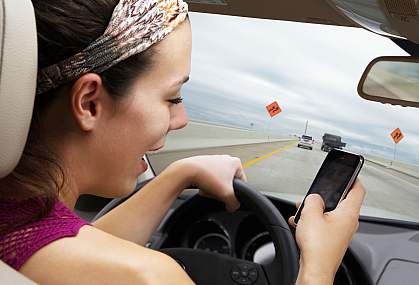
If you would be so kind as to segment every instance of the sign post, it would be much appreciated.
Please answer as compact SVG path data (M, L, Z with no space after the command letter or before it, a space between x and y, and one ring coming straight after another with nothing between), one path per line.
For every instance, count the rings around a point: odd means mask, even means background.
M393 162L395 162L396 158L396 147L399 142L405 137L399 128L396 128L391 134L391 136L394 142L394 151ZM392 163L389 164L392 165Z

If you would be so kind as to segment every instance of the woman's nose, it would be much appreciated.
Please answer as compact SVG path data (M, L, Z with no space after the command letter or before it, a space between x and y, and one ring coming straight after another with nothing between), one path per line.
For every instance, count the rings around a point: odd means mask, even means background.
M170 121L170 130L174 130L184 128L187 124L189 120L183 104L178 104L173 107L172 110Z

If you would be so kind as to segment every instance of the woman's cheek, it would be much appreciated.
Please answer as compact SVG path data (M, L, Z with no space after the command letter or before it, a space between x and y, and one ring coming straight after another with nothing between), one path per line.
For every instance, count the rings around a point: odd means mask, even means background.
M154 134L153 136L156 140L160 140L166 136L169 130L170 122L170 114L164 113L160 113L157 117L157 112L152 116L154 117L153 121L154 122L150 124L151 129L150 132Z

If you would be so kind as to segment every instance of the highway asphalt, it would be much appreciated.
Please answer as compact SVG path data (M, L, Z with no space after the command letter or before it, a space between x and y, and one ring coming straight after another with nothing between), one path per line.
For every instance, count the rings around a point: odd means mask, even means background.
M187 150L153 153L148 156L152 166L156 173L160 173L167 165L176 160L186 157L204 154L227 154L241 158L249 183L261 191L279 193L279 197L290 199L294 201L302 199L311 184L327 153L321 151L317 145L311 150L297 148L297 142L287 141L222 147L204 148L196 150ZM407 220L419 222L419 179L389 169L367 160L359 177L367 192L362 213L368 215Z

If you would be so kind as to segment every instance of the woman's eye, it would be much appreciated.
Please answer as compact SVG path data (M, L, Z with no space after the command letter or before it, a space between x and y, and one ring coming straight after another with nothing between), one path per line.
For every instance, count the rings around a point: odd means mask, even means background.
M172 99L168 100L170 103L175 104L179 104L183 102L183 97L179 97Z

